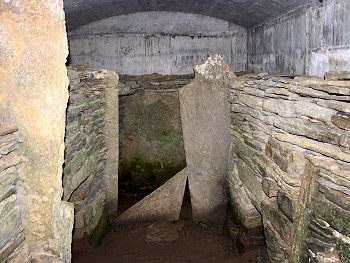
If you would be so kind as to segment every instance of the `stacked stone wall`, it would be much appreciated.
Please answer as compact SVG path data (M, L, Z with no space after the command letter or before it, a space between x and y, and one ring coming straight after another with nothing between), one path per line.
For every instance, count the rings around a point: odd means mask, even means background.
M350 147L350 82L325 80L318 78L272 76L262 75L247 75L237 78L231 87L231 132L233 139L230 154L235 164L228 177L234 218L248 230L263 226L267 246L261 258L262 262L309 262L308 258L315 262L349 262L350 234Z
M65 158L63 182L64 190L64 200L74 203L75 209L75 229L74 233L75 237L81 237L91 233L98 224L105 208L106 198L106 184L113 184L113 181L105 182L106 170L106 166L108 157L107 134L107 115L108 113L106 96L108 92L107 89L112 88L116 90L118 80L116 73L103 70L93 70L82 67L73 67L69 69L70 86L70 94L67 112L67 122L65 143L66 147L65 152ZM114 106L118 111L118 100ZM118 150L114 153L118 158ZM118 123L118 118L116 118L114 123Z
M17 195L18 169L21 162L21 156L19 152L20 144L21 143L18 134L18 129L13 121L9 117L8 113L3 107L1 111L8 114L1 117L0 118L0 262L6 262L18 260L26 261L28 256L28 251L25 242L24 228L22 222L20 208L18 204Z

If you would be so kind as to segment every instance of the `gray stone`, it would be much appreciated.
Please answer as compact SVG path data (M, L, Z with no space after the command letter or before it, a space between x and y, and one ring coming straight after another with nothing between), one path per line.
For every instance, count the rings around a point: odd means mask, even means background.
M350 130L350 113L340 112L339 111L336 115L332 116L332 123L339 128L346 130Z
M0 248L4 247L6 244L8 242L13 238L20 232L19 228L21 227L21 218L20 214L19 209L16 203L16 197L17 196L13 195L8 198L2 202L0 204Z
M98 186L99 190L89 196L86 201L87 201L79 210L75 211L75 215L74 226L75 227L74 236L76 238L81 238L86 235L90 234L97 225L102 215L104 207L103 207L105 200L105 196L102 188Z
M147 227L146 232L146 238L147 242L156 243L169 243L174 241L180 238L179 232L181 231L184 225L183 223L160 222L155 222L157 223L153 223Z
M179 219L185 188L187 180L187 167L171 179L149 195L130 208L113 221L117 224L127 224L145 222L156 222L163 221L168 222L175 221Z
M264 192L267 196L271 198L276 197L277 197L277 195L279 188L277 184L273 179L269 178L263 178L262 183L262 188Z
M325 73L325 79L328 80L350 80L350 71L330 71Z
M206 63L195 68L196 73L196 77L194 81L180 90L180 98L181 116L183 128L183 135L185 148L190 191L193 215L194 221L212 222L222 224L225 217L228 194L225 185L225 177L227 170L230 141L229 130L230 132L230 120L229 116L230 106L228 102L228 84L232 81L235 76L227 64L225 64L221 56L216 55L209 58Z
M269 117L269 119L274 126L287 132L292 134L306 137L314 140L337 145L341 134L339 130L329 126L322 122L312 122L308 120L302 119L300 118L288 119L272 116Z
M118 75L114 72L108 72L107 76L107 80L108 84L105 89L106 95L105 125L105 129L104 131L107 150L107 158L106 160L103 178L104 185L106 198L105 203L108 214L112 215L116 215L117 210L118 198L118 174L119 152L119 108L118 87L117 89L118 81Z
M272 159L281 169L282 171L293 174L293 173L297 173L301 175L303 174L305 168L306 160L304 156L305 151L297 147L294 147L285 143L280 142L272 138L270 138L267 144L265 149L266 155Z
M293 225L291 221L289 221L289 219L279 212L277 205L277 203L278 202L274 201L267 200L262 203L262 213L264 225L264 227L268 221L272 226L274 230L283 241L290 246L291 246L292 242Z
M233 209L233 215L235 221L239 221L240 225L243 225L247 229L253 229L261 226L262 224L261 214L257 210L252 203L249 197L245 191L242 183L238 177L237 173L237 169L234 169L234 171L228 174L230 197L230 202Z
M294 222L296 213L296 210L297 200L293 200L292 198L282 191L279 191L277 197L277 201L278 207L287 218L292 222Z

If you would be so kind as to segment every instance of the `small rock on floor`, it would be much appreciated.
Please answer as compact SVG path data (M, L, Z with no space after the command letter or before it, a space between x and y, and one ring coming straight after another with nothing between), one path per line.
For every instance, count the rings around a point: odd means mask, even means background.
M146 240L147 242L158 243L169 243L174 241L180 238L179 231L180 233L184 225L185 224L180 223L162 222L158 222L152 224L147 227L146 232Z

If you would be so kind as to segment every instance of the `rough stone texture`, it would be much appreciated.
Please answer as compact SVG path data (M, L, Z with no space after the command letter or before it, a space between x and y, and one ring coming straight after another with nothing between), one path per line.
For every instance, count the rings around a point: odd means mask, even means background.
M126 76L122 77L119 87L125 96L120 96L120 137L121 141L120 146L120 180L128 184L128 187L135 188L149 187L155 189L186 167L186 160L183 139L182 125L181 121L178 89L191 81L186 76L176 77L153 75L147 75L138 77Z
M298 0L281 0L277 1L263 0L250 1L248 0L225 0L221 1L197 0L191 2L180 0L152 0L148 1L126 0L119 1L117 5L113 0L106 0L102 3L98 1L94 0L76 1L78 0L65 0L65 8L67 16L68 26L71 29L108 17L139 12L154 11L168 11L207 15L236 23L242 26L249 27L258 24L267 19L288 11L306 2Z
M20 149L21 142L18 136L18 129L10 113L8 108L2 105L0 108L0 186L0 262L7 262L11 260L15 262L21 260L26 261L28 257L29 252L25 243L23 226L21 218L21 212L18 204L17 197L18 165L19 166L21 162Z
M329 0L327 1L315 1L315 4L310 7L298 9L294 11L267 22L250 30L248 34L248 67L249 71L258 72L276 72L288 74L299 74L315 76L322 76L329 71L350 71L350 65L348 62L350 58L350 33L348 29L350 26L350 19L348 15L350 4L349 0Z
M208 59L206 63L195 67L196 75L194 81L180 90L180 100L181 116L183 127L183 133L187 164L187 170L189 181L189 187L191 194L192 214L195 221L211 222L220 224L224 221L228 197L225 178L227 172L228 162L228 155L230 142L229 129L229 116L230 106L228 102L229 95L227 85L236 76L225 63L220 55L215 55Z
M231 152L235 165L229 175L230 189L234 214L241 222L251 222L253 208L260 212L266 241L266 248L259 262L349 262L350 238L349 233L350 211L349 207L350 189L349 173L350 165L348 137L349 91L350 81L328 81L317 78L259 75L249 74L235 79L231 86L231 133L233 137ZM246 223L246 227L255 227L255 223L250 226ZM241 193L237 199L238 189Z
M1 148L0 163L5 161L6 171L1 164L1 187L5 188L6 193L0 190L0 225L1 232L0 261L25 262L31 260L37 262L49 262L42 257L50 258L53 262L69 262L71 235L72 218L68 217L63 220L61 215L73 213L71 207L64 206L61 201L62 191L62 169L64 144L65 111L68 97L68 87L67 71L65 65L67 54L67 39L65 29L63 6L63 1L58 0L50 1L0 1L0 105L7 108L7 112L0 110L1 117L8 115L12 117L18 131L14 130L8 121L0 130L2 144ZM16 157L21 156L21 163L16 166ZM63 223L67 226L63 229L56 226ZM16 184L16 191L12 188ZM19 148L17 142L21 142Z
M74 202L75 212L75 237L81 237L92 232L97 225L104 210L105 209L113 215L117 208L118 182L118 94L117 86L118 80L116 73L105 70L92 70L84 66L73 67L69 68L68 75L70 79L70 94L67 112L67 120L65 144L66 144L64 170L63 175L64 201Z
M109 72L108 77L115 82L105 86L106 105L105 114L105 138L107 149L106 164L103 179L105 190L105 203L107 212L110 216L114 216L117 214L118 198L118 178L119 156L119 107L117 107L116 103L117 101L119 105L119 91L117 88L118 80L118 75Z
M147 12L109 18L84 26L71 32L69 38L71 63L88 62L93 68L104 68L114 70L121 74L138 75L157 73L165 75L180 75L193 73L193 65L204 63L208 56L215 53L221 53L235 71L246 71L247 65L247 30L228 22L200 15L165 12Z
M180 223L176 224L173 222L155 222L148 226L146 230L146 238L147 242L154 243L169 243L174 241L180 238L179 234L184 226L184 223Z
M180 172L167 182L135 205L130 208L121 215L115 220L116 224L127 224L145 222L157 222L162 221L169 222L178 220L180 215L183 198L186 184L187 180L187 168L186 168Z

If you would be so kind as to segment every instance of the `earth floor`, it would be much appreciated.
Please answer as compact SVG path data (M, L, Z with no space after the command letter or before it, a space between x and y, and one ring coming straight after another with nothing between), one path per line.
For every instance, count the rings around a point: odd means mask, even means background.
M87 239L76 240L73 244L72 255L73 253L73 263L138 263L147 262L158 263L162 262L177 263L187 262L214 263L236 262L241 263L256 262L256 258L261 250L258 247L242 254L239 254L233 241L228 235L224 235L221 229L204 225L193 224L187 221L179 221L175 223L164 223L142 224L115 229L107 234L103 240L101 246L95 247L89 243Z

